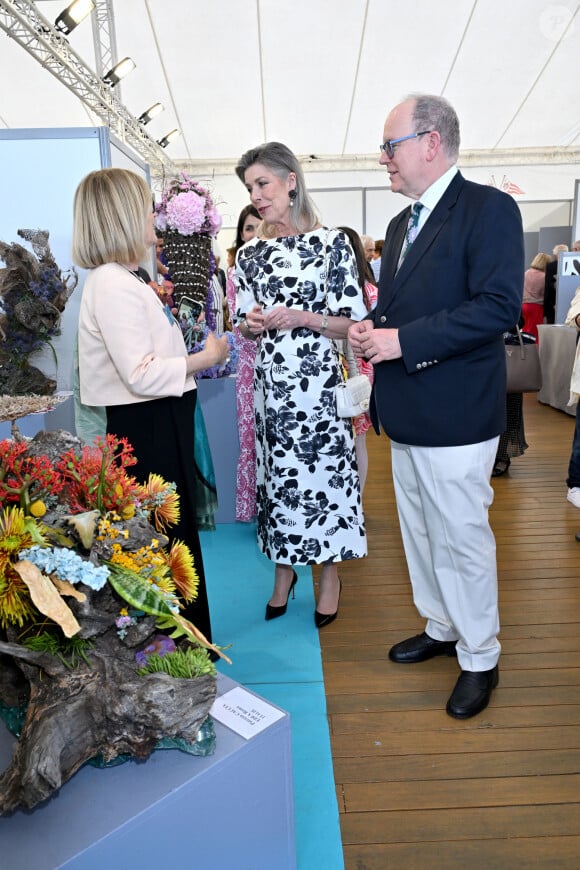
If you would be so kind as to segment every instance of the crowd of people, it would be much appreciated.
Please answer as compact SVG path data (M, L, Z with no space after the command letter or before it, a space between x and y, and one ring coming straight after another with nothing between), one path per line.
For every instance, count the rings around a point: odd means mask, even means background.
M495 542L487 514L493 497L490 477L507 472L511 459L526 449L521 394L506 396L504 334L519 327L536 339L538 323L553 322L552 280L558 252L537 255L525 273L522 221L514 199L494 188L467 181L457 169L460 136L458 116L445 98L415 94L392 108L386 119L379 155L393 190L413 201L389 223L384 241L323 223L310 196L299 160L286 145L271 141L244 152L235 170L250 197L238 220L225 275L215 261L211 287L217 332L233 329L237 347L236 406L240 448L236 482L236 520L256 523L257 544L273 565L273 587L265 608L266 621L282 617L296 589L299 566L320 566L314 625L321 629L337 618L341 591L340 564L367 555L362 496L368 468L366 437L370 427L389 435L396 503L415 606L425 621L424 632L393 645L388 656L397 664L413 664L440 655L457 656L460 673L445 708L455 718L470 718L485 708L499 679L500 648ZM197 371L225 362L229 344L210 332L202 352L188 356L173 303L162 237L156 237L147 185L127 170L110 169L91 174L80 184L75 201L75 261L89 270L78 323L81 402L106 407L106 430L133 442L140 479L153 471L176 483L182 504L181 523L173 533L191 546L200 580L200 594L189 616L210 640L211 626L195 512L195 477L191 474ZM363 373L374 383L369 411L353 419L337 415L335 392L346 377ZM157 245L157 273L152 294L136 271L148 247ZM580 420L569 491L580 493Z

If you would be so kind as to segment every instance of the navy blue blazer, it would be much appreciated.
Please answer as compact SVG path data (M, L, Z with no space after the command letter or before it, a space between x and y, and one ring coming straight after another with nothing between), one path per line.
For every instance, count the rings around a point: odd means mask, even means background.
M468 182L458 172L426 221L398 271L397 266L411 208L407 208L389 223L383 248L377 305L370 316L376 328L398 328L402 359L378 363L375 370L371 415L377 432L380 424L394 441L419 446L449 446L469 444L487 440L505 431L506 388L505 353L502 335L518 321L522 304L524 265L523 233L520 212L512 197L494 188Z

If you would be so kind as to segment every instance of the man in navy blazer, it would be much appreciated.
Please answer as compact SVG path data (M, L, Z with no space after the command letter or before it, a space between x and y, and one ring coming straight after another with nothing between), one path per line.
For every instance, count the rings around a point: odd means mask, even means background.
M392 188L420 204L404 210L389 223L383 249L377 306L366 320L350 328L349 337L356 351L376 366L371 410L377 432L381 424L391 440L393 477L404 546L416 608L426 620L425 632L394 645L388 656L397 663L417 663L438 655L457 655L461 672L447 705L449 715L468 719L485 708L498 681L499 629L495 540L489 524L488 512L493 496L490 480L500 433L505 429L506 374L503 334L519 320L523 290L524 256L521 216L513 198L495 189L469 182L458 172L459 124L455 111L444 98L416 94L395 107L386 118L380 161L389 174Z

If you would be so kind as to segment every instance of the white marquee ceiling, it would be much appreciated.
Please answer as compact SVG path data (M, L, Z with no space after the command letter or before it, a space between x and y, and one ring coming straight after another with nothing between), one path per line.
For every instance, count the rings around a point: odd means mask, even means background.
M580 67L580 1L552 2L542 0L420 0L348 0L113 0L119 59L129 54L138 66L121 84L121 99L135 117L157 100L167 109L146 127L155 140L178 126L184 135L167 147L168 157L189 162L233 160L248 148L268 139L284 140L298 155L377 155L386 111L408 92L425 91L443 94L456 106L462 125L462 149L562 148L580 145L580 102L577 95ZM101 124L79 100L4 33L0 32L2 87L0 127L83 126ZM94 69L95 65L91 24L87 19L69 37L71 47ZM67 5L67 0L38 0L37 9L52 22Z

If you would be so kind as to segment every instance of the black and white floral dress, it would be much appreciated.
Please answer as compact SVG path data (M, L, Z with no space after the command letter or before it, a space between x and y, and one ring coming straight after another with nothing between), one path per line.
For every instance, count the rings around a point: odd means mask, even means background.
M257 476L257 531L259 547L268 558L279 564L317 564L347 560L367 555L366 541L351 420L336 416L335 387L342 375L334 341L305 327L291 330L270 330L258 340L254 385L255 393ZM348 317L358 321L367 314L359 284L353 252L344 233L323 228L306 233L271 240L253 239L239 250L236 265L238 321L258 303L265 310L278 306ZM325 299L325 269L328 269L328 293Z

